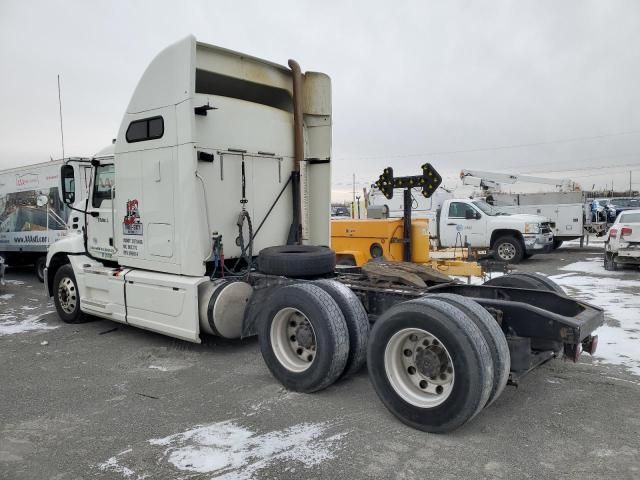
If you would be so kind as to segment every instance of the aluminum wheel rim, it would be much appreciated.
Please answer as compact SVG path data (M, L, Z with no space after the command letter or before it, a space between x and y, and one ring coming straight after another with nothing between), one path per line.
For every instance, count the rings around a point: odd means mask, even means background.
M414 328L407 328L395 333L387 343L384 355L384 364L387 377L393 389L402 399L412 405L422 408L433 408L443 403L450 395L455 382L455 374L452 359L446 348L439 339L426 330ZM428 375L424 373L434 373L425 371L425 364L420 358L424 359L426 350L431 357L433 352L437 352L438 362L430 364L431 368L440 364L437 375Z
M498 246L498 254L502 259L507 260L512 260L515 256L516 253L515 248L512 244L506 243L504 243Z
M270 338L273 351L278 361L287 369L296 373L304 372L312 365L316 357L316 336L313 327L306 316L297 309L288 307L277 312L273 319L270 330Z
M77 304L77 296L76 287L72 279L68 277L64 277L60 282L58 286L58 297L59 303L62 309L65 313L70 314L74 312L76 308Z

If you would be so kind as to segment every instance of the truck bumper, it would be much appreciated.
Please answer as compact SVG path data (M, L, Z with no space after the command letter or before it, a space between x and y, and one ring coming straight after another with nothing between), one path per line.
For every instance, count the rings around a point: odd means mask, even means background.
M549 233L547 234L527 234L523 235L525 247L525 251L530 254L537 253L547 253L552 251L553 245L553 234Z
M640 248L636 248L632 247L633 248L621 248L616 252L617 256L617 261L621 263L636 264L640 264Z

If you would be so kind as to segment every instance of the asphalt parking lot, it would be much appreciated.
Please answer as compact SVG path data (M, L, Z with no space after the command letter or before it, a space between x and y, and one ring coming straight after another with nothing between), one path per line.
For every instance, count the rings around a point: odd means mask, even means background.
M208 337L200 346L101 319L75 326L62 323L35 277L27 270L8 270L8 283L0 292L0 479L162 478L291 479L334 478L437 478L446 479L469 478L640 478L640 318L640 271L604 272L598 246L582 249L570 244L549 255L534 257L517 269L553 275L570 293L607 309L607 326L600 330L600 356L583 355L577 365L557 359L530 373L517 388L508 387L499 400L459 431L444 435L426 434L404 426L390 415L376 397L365 372L311 396L285 391L271 376L264 365L255 339L233 342Z

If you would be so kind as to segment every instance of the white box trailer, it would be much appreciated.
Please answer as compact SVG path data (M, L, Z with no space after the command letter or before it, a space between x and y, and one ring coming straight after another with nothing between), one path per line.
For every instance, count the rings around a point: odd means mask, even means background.
M62 168L66 166L65 182L76 182L76 190L79 196L75 201L81 200L87 189L90 171L90 163L88 159L70 158L63 160L57 160L0 171L0 255L8 265L35 265L38 278L42 280L47 251L49 246L66 234L68 217L71 210L65 203L62 197L61 183L63 179Z

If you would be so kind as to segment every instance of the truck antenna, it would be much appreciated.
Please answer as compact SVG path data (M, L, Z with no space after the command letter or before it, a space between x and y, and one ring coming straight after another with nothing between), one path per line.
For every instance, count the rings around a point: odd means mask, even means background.
M60 126L61 140L62 152L62 156L63 160L65 157L64 146L64 142L63 123L62 116L61 95L60 80L60 76L59 73L57 77L58 89L59 110Z

